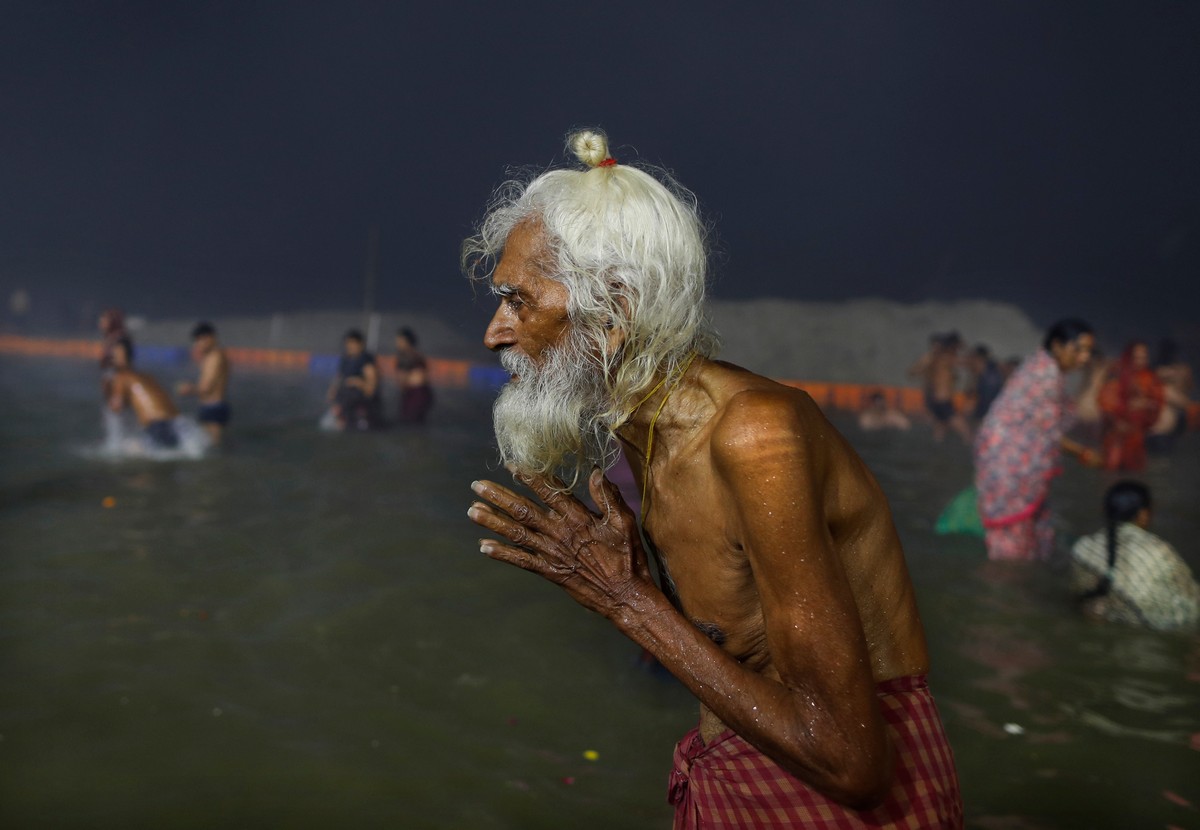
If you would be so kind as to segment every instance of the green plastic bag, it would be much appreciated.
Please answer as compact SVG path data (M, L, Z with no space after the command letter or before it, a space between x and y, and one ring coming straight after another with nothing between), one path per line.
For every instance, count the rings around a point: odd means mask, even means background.
M938 517L935 526L935 532L940 535L954 534L958 533L972 535L982 538L985 534L977 506L977 492L975 486L970 486L954 497Z

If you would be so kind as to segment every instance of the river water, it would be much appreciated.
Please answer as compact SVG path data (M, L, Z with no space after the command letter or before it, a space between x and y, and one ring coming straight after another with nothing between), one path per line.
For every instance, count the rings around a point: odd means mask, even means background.
M96 452L102 441L94 366L73 361L0 358L0 394L7 401L0 439L0 825L7 828L330 828L669 828L665 791L673 744L696 721L696 706L681 685L638 666L636 648L545 582L482 557L467 510L472 479L496 475L485 394L441 392L433 424L421 429L334 436L316 428L325 383L300 374L237 374L233 388L235 419L226 451L200 460L114 460ZM960 444L933 445L926 428L904 435L863 435L838 420L878 476L891 501L906 547L933 656L932 682L957 758L970 827L1200 827L1200 697L1200 643L1195 635L1154 633L1089 623L1074 616L1055 568L989 565L979 539L933 535L935 515L971 478L969 454ZM1171 459L1156 459L1143 478L1154 488L1159 510L1154 528L1198 568L1200 436L1190 435ZM1096 529L1100 498L1111 477L1071 466L1055 490L1067 537Z

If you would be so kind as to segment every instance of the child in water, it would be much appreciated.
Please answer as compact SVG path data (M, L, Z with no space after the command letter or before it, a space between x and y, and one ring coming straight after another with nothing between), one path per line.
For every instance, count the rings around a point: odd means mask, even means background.
M1122 622L1158 630L1194 628L1200 620L1200 588L1187 565L1171 545L1148 531L1151 515L1150 489L1138 482L1126 480L1114 484L1106 493L1104 507L1106 528L1079 539L1072 551L1071 586L1087 615L1110 621Z

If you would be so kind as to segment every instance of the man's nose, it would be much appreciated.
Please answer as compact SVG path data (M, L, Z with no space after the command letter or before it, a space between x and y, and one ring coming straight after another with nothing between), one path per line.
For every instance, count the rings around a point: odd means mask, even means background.
M489 350L496 351L515 342L515 338L511 327L504 317L504 306L500 305L486 328L483 343Z

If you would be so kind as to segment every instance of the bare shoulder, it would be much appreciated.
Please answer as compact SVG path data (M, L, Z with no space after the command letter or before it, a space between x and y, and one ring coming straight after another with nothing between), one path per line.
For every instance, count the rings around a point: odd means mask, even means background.
M819 409L808 394L801 390L787 386L728 364L715 363L711 376L706 380L717 409L711 424L710 438L715 460L727 463L736 463L747 458L760 458L765 449L777 453L786 446L788 453L804 454L808 451L812 434L823 432L827 423Z

